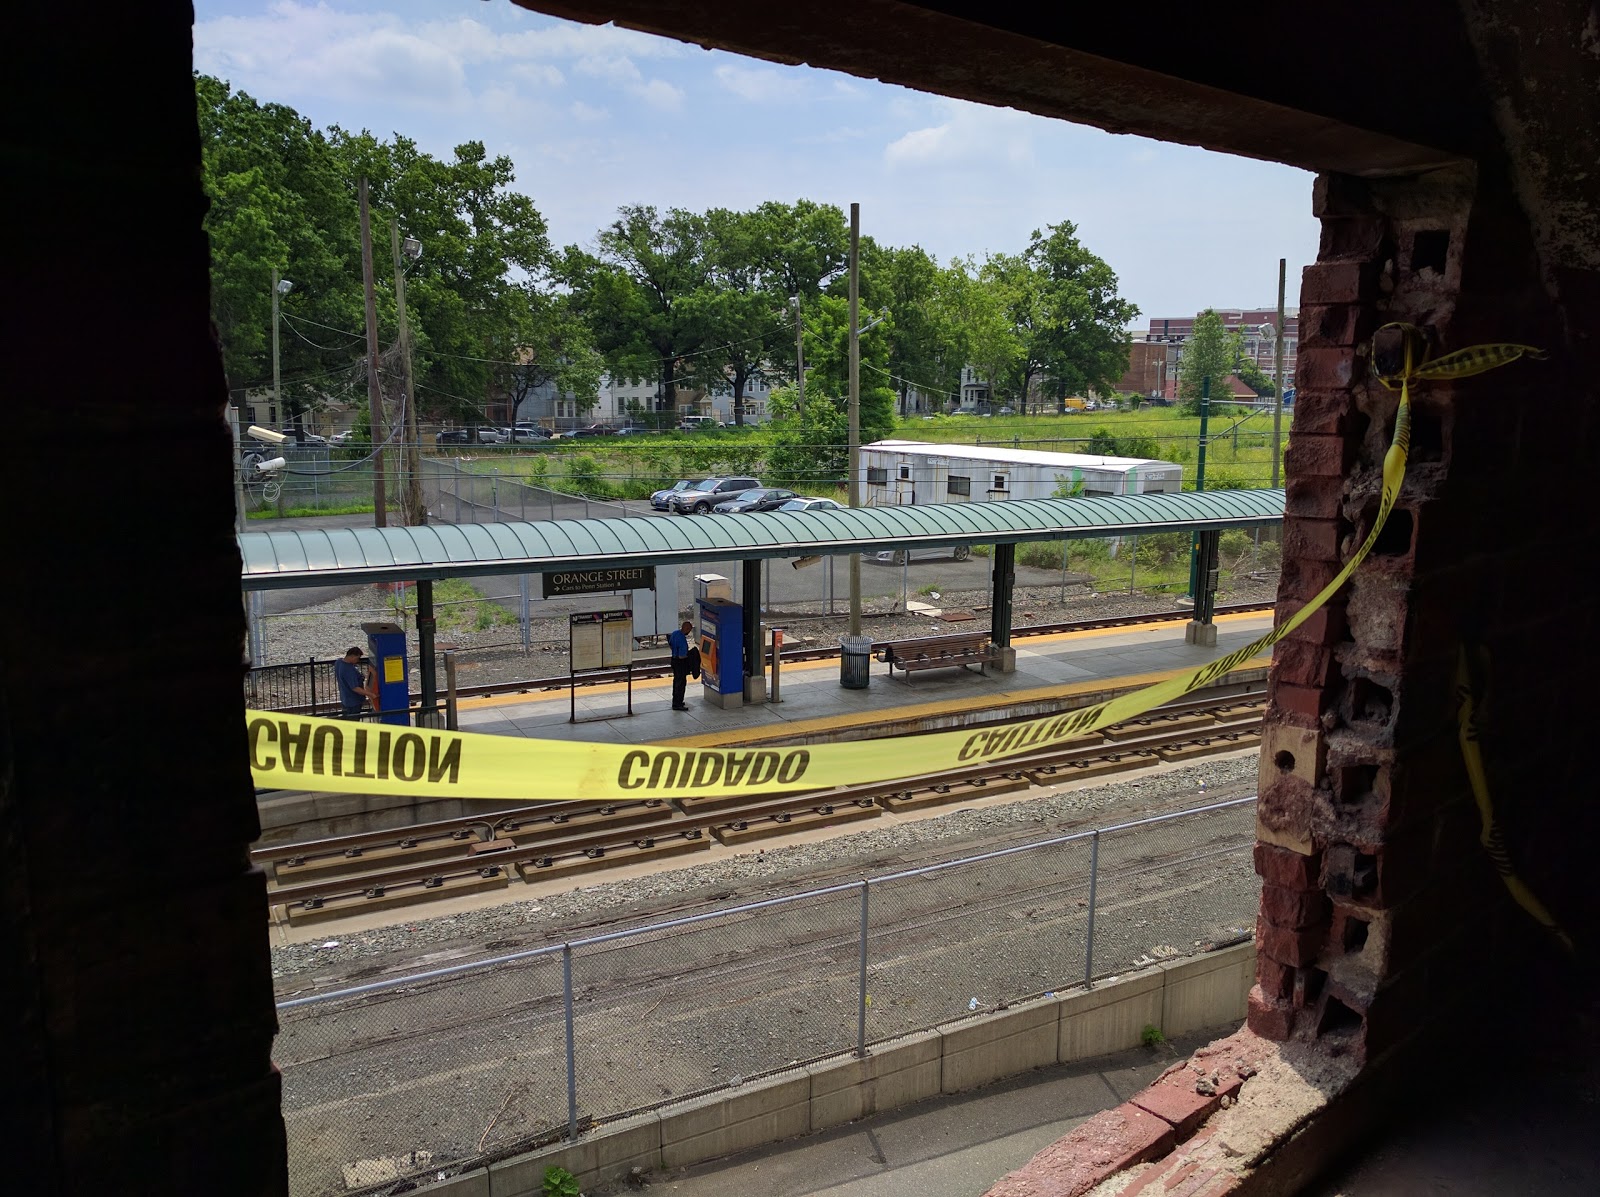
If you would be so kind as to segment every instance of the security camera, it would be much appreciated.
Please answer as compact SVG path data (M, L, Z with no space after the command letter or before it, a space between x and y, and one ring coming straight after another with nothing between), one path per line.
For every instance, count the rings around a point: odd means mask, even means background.
M258 440L275 444L281 444L289 439L285 434L258 426L252 424L247 430L249 435Z
M256 464L257 471L262 474L269 474L285 467L287 463L285 458L281 457L261 461Z

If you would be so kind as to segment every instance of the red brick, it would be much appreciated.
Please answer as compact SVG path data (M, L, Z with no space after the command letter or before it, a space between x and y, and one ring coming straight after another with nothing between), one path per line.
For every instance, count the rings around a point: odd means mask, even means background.
M1297 967L1302 967L1314 963L1325 937L1325 927L1298 929L1279 926L1269 921L1264 913L1258 917L1256 929L1256 947L1274 958Z
M1170 1124L1129 1102L1101 1112L1073 1129L1067 1136L1040 1151L1025 1166L1007 1175L989 1189L985 1197L1037 1197L1041 1193L1050 1193L1054 1197L1080 1197L1105 1179L1139 1163L1163 1157L1175 1147L1176 1138Z
M1296 969L1271 958L1258 950L1256 978L1257 985L1269 998L1286 999L1292 994Z
M1346 388L1310 389L1297 392L1292 423L1292 434L1322 434L1344 436L1348 428L1350 417L1355 408L1351 393Z
M1254 986L1249 993L1247 1007L1247 1025L1250 1031L1261 1038L1276 1042L1286 1042L1293 1032L1296 1012L1286 1001L1270 998L1264 994L1259 986Z
M1228 1172L1221 1172L1205 1186L1189 1194L1168 1194L1167 1197L1227 1197L1240 1191L1243 1185L1243 1178Z
M1133 1104L1166 1121L1173 1127L1179 1140L1186 1139L1220 1106L1220 1094L1203 1095L1196 1091L1195 1085L1202 1075L1186 1067L1167 1080L1150 1085L1130 1099Z
M1341 601L1331 601L1307 617L1304 622L1287 635L1287 639L1311 645L1325 647L1339 644L1344 639L1347 627L1345 602ZM1278 619L1279 624L1286 623L1304 604L1279 604Z
M1296 517L1286 520L1282 555L1300 560L1312 560L1340 564L1341 524L1339 520Z
M1293 888L1267 884L1263 888L1260 909L1263 916L1280 928L1302 929L1320 926L1326 922L1329 911L1328 898L1318 889Z
M1267 884L1305 890L1320 886L1321 853L1302 854L1274 844L1257 843L1254 847L1255 870Z
M1300 305L1307 306L1360 303L1366 298L1376 276L1375 269L1367 262L1319 262L1304 267L1300 292ZM1304 359L1302 354L1299 360L1303 367Z
M1284 683L1315 688L1320 688L1326 684L1332 663L1332 656L1329 650L1312 646L1292 640L1283 640L1274 649L1274 669L1279 680Z
M1291 436L1284 460L1286 473L1298 477L1321 476L1345 476L1353 458L1353 447L1343 436L1297 432Z
M1297 359L1296 378L1297 389L1302 384L1309 390L1337 390L1350 388L1355 369L1353 352L1346 347L1301 348Z
M1299 318L1300 348L1351 347L1366 339L1358 334L1364 309L1359 304L1334 304L1301 308Z
M1345 487L1345 479L1322 476L1312 476L1307 478L1289 477L1285 479L1285 512L1289 517L1336 519L1342 512Z
M1291 717L1288 722L1299 721L1309 726L1319 722L1325 702L1325 696L1323 690L1287 683L1275 683L1272 693L1272 710L1278 714Z

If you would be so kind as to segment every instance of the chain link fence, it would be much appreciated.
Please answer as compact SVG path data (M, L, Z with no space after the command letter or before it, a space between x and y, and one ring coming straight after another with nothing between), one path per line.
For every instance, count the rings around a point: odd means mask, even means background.
M576 1133L589 1124L716 1090L792 1066L865 1050L872 1045L1038 995L1065 991L1132 968L1249 938L1259 895L1251 863L1255 799L1247 798L717 911L627 929L282 1002L275 1058L282 1073L294 1197L316 1197L448 1174Z

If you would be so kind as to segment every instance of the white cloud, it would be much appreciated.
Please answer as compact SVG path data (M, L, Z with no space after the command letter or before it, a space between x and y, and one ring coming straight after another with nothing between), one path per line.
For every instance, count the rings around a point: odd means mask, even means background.
M580 73L626 81L630 91L657 107L676 106L683 94L666 82L644 79L634 61L680 58L685 48L669 40L617 28L563 23L512 32L499 31L477 20L416 21L385 13L344 11L329 4L278 0L264 14L201 19L195 25L195 59L198 69L225 78L249 78L251 90L290 102L311 97L376 101L413 108L432 107L464 108L472 103L483 69L503 63L519 78L547 89L562 87L566 80L559 62Z
M1033 138L1039 129L1037 118L1009 109L991 108L959 101L941 100L935 102L946 118L940 123L908 131L885 147L884 158L888 165L896 167L948 167L1001 161L1021 166L1033 160Z
M747 67L726 64L716 68L715 77L722 86L744 99L759 103L797 99L804 95L806 90L804 81L791 71L786 73L779 70Z
M641 86L632 88L633 92L651 106L668 111L676 111L682 104L684 93L681 89L661 79L654 79Z
M579 100L572 103L569 110L571 115L574 119L582 122L589 123L605 120L609 115L608 110L603 107L593 106Z

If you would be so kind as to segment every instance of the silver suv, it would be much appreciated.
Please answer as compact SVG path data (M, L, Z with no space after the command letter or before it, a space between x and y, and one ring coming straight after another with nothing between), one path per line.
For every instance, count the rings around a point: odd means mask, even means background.
M746 476L729 476L708 479L697 484L692 488L673 493L668 500L673 510L680 514L704 514L710 512L714 505L742 491L762 486L758 479Z

